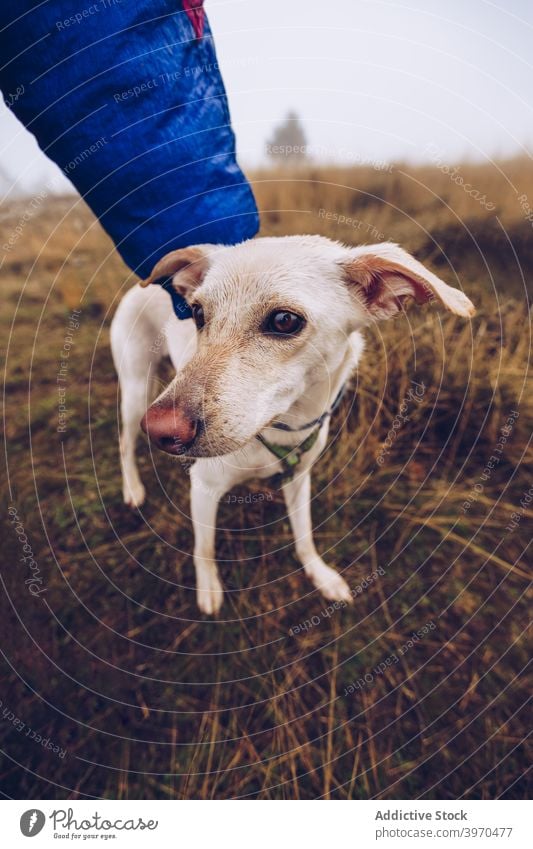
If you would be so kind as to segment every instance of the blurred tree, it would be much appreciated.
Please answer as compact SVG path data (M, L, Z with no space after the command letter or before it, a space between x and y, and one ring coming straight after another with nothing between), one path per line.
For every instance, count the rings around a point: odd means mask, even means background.
M268 156L278 164L285 162L292 164L305 161L308 157L307 144L307 138L304 130L297 113L293 111L289 111L284 121L275 128L271 137L267 142L266 148Z

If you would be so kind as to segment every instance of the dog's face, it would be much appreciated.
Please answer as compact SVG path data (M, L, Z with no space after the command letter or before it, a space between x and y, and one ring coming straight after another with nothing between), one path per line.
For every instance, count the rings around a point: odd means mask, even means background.
M423 302L437 296L450 310L463 315L473 314L472 303L459 291L447 286L396 245L378 245L361 248L348 248L318 236L255 239L233 247L201 246L173 252L158 262L147 284L172 274L174 287L190 301L197 328L197 352L146 413L142 426L162 450L191 457L219 456L234 451L252 440L263 428L321 385L326 390L347 355L349 335L369 322L397 314L407 296Z

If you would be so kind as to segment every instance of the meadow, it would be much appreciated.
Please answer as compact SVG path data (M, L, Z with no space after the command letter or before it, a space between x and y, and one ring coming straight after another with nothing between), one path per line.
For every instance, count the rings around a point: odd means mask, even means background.
M23 199L4 205L0 213L1 341L5 369L4 426L6 475L3 495L0 729L0 793L15 798L493 799L526 797L531 706L527 675L528 553L533 513L530 303L533 287L533 167L528 157L482 165L436 166L340 167L311 165L252 173L264 234L318 233L353 244L396 240L474 301L478 313L470 323L429 305L368 330L365 357L332 423L329 449L315 466L313 510L317 547L355 589L353 608L330 607L306 581L295 557L281 493L261 482L235 491L220 504L217 550L227 596L219 619L200 617L195 604L187 476L177 460L161 453L152 459L140 440L138 456L149 500L135 513L121 504L117 429L118 389L109 348L109 324L121 294L134 283L85 204L75 196Z

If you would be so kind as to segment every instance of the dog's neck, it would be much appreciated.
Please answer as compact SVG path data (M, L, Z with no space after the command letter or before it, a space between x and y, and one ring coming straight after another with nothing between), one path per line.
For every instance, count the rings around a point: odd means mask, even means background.
M350 376L354 366L353 357L348 354L334 373L330 375L327 380L317 382L305 394L300 396L285 413L275 418L272 423L263 429L261 433L266 439L284 445L301 442L310 432L320 424L319 419L326 413L330 411L342 388Z

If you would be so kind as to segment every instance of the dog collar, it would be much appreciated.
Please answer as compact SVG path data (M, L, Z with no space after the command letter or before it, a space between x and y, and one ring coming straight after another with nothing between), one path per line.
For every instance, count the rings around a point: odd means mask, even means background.
M302 442L295 446L286 446L270 442L260 433L255 436L261 444L281 462L283 472L273 476L282 483L292 477L301 461L302 456L314 446L324 422L337 408L346 390L346 384L343 384L331 407L320 416L300 428L293 428L283 423L273 423L269 427L276 427L285 431L295 432L315 426L313 430Z
M170 276L158 278L152 282L159 285L170 295L174 312L176 316L179 320L184 320L192 317L192 309L183 296L177 292L173 285L173 278Z
M282 472L273 476L281 482L292 477L301 461L302 455L311 449L315 444L321 428L321 425L314 429L307 438L303 442L296 446L285 446L269 442L261 434L257 434L257 438L264 446L271 453L281 462L282 468Z
M341 387L330 408L323 413L318 417L312 420L304 425L297 428L294 428L282 422L273 422L268 426L270 427L289 432L297 432L305 430L316 425L319 430L321 426L327 418L333 414L338 407L346 391L347 384L345 382Z

